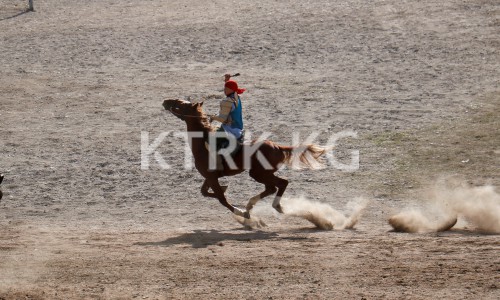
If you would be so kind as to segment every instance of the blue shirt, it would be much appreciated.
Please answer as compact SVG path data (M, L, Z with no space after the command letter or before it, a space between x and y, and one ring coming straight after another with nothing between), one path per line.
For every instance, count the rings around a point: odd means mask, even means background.
M238 139L242 136L243 126L242 109L241 100L239 96L236 97L238 97L237 104L233 103L230 114L231 120L231 124L223 124L222 126L226 132L228 132L232 134Z

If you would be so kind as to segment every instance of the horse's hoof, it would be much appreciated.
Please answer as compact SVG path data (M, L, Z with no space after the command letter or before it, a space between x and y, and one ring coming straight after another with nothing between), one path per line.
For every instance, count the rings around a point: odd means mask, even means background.
M279 203L278 205L274 206L273 204L273 208L277 211L282 214L284 214L282 207Z
M251 218L250 217L250 213L246 210L241 209L237 207L234 207L234 209L233 213L238 216L243 217L247 219Z
M4 178L4 175L2 174L0 174L0 182L1 184Z

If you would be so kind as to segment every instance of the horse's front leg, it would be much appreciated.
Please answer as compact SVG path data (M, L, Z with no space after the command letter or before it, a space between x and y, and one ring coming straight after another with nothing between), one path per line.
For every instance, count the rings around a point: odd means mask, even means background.
M212 189L213 193L209 193L207 188L206 193L211 194L217 198L221 204L228 208L230 211L239 216L245 217L245 218L249 219L250 215L248 211L246 210L241 209L230 204L228 202L224 194L224 190L225 190L219 183L217 178L207 178L205 182L206 182L208 186Z
M209 183L207 179L205 179L201 187L201 192L203 196L208 197L217 198L217 197L214 192L209 192L210 187ZM227 186L221 186L223 193L227 190Z

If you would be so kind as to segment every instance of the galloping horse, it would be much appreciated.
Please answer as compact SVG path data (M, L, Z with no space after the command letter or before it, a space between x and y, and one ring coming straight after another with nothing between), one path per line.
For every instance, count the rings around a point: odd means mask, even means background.
M210 168L210 160L211 154L208 146L209 136L215 132L202 108L203 102L196 103L175 99L170 99L163 102L163 107L180 119L186 122L188 135L192 133L191 144L191 149L194 157L196 169L205 179L201 187L202 196L217 198L219 202L235 214L250 219L249 212L260 199L276 193L272 206L279 212L283 213L280 200L288 184L288 180L278 177L274 174L282 164L294 165L298 164L303 167L314 168L320 164L320 157L328 151L322 147L312 144L294 147L290 146L281 146L271 141L267 140L261 142L253 141L248 144L243 144L241 149L234 155L233 159L235 166L229 166L227 162L223 162L223 169ZM225 189L219 183L218 179L222 177L236 175L247 169L249 170L249 175L256 181L265 185L265 190L248 201L245 211L230 204L224 195Z

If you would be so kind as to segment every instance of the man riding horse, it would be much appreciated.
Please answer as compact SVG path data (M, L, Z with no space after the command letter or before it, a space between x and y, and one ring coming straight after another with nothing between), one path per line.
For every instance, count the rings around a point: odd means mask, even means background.
M247 89L239 89L236 81L230 79L231 75L226 73L225 77L224 94L227 97L220 102L220 110L218 115L210 115L210 123L214 120L218 121L222 123L217 132L224 132L232 136L227 136L228 138L235 137L239 143L243 142L244 136L244 132L241 99L240 94L244 93ZM217 139L217 150L227 147L229 143L227 139L223 138L221 139Z
M168 99L163 101L163 108L185 122L187 127L187 132L194 132L201 133L192 138L190 144L195 162L195 166L199 173L205 178L201 188L202 196L217 198L219 202L236 215L241 217L250 218L250 211L259 200L271 195L276 194L272 205L278 212L283 213L280 201L289 181L274 174L282 164L298 167L305 167L314 169L321 165L320 158L328 149L312 144L289 146L279 145L269 140L257 141L251 141L242 145L243 133L242 106L240 96L245 90L238 88L238 84L234 80L230 80L231 75L226 75L224 90L226 97L220 104L220 115L207 117L202 108L204 102L194 103L178 99ZM244 208L237 207L231 204L224 195L225 188L220 185L219 178L236 175L244 171L248 170L249 176L265 186L265 190L250 199ZM209 120L218 120L223 125L218 129L239 140L238 146L241 150L236 149L232 155L234 166L212 169L212 147L207 147L210 137L214 132Z

